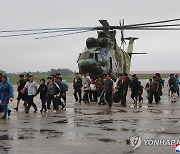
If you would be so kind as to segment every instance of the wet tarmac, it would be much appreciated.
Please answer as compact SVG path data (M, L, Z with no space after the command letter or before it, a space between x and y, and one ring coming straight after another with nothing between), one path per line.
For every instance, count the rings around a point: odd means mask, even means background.
M171 103L167 94L167 87L164 88L164 94L160 103L156 104L154 103L150 105L147 103L146 92L144 92L144 101L141 108L134 108L132 104L133 102L128 95L127 107L121 107L120 104L114 104L111 109L107 106L100 106L96 103L84 104L74 103L72 85L70 85L70 89L67 95L67 108L63 111L59 111L55 113L51 110L48 112L40 114L40 112L34 113L32 107L29 114L25 114L22 102L19 109L18 113L12 109L16 106L16 101L10 104L10 108L13 110L9 120L0 120L0 154L29 154L33 153L44 154L48 153L59 154L113 154L150 153L158 154L167 153L175 153L174 149L171 149L171 146L150 146L142 144L138 149L132 149L129 141L132 136L139 136L143 139L166 139L171 140L180 139L180 103L179 99L176 103ZM40 105L39 95L34 99L40 110L41 103ZM143 85L144 85L147 80L143 80Z

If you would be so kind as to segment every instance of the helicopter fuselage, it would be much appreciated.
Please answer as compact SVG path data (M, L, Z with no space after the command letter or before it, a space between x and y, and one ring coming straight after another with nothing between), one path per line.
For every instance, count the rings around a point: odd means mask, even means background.
M113 31L109 31L105 32L103 31L102 33L98 32L98 37L97 39L93 38L88 38L86 42L86 47L83 52L79 54L79 57L77 61L79 69L79 72L82 74L88 73L91 77L97 77L102 76L106 74L110 74L113 79L117 78L120 73L129 73L130 69L131 59L133 49L133 45L134 41L137 38L129 38L129 45L127 51L127 52L117 46L115 39L116 38L112 39L110 37L106 37L106 35L102 37L99 37L103 33L107 34L116 33Z

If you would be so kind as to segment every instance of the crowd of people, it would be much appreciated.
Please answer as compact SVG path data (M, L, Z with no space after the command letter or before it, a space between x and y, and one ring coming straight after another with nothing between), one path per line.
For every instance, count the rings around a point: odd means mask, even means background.
M104 105L107 103L109 107L112 107L113 102L116 103L120 103L122 107L126 107L128 90L130 89L134 107L141 107L141 102L143 102L143 98L142 96L144 89L147 93L148 104L152 104L154 99L156 104L160 102L162 94L163 94L162 89L164 86L164 80L162 80L161 76L158 72L151 78L147 84L143 87L136 74L132 75L129 77L127 73L119 74L119 78L115 81L112 80L110 75L105 75L101 77L96 78L92 78L87 74L80 75L79 73L75 73L75 76L73 82L74 96L75 102L83 103L88 103L95 102L100 105ZM34 80L34 76L31 74L27 74L25 77L23 74L19 74L19 79L17 83L18 87L17 90L18 94L17 101L17 105L14 110L18 111L21 99L24 103L25 113L29 113L31 106L34 108L34 112L38 111L34 98L36 95L40 94L40 98L42 105L40 112L46 112L51 109L53 109L55 113L61 107L62 111L66 106L66 94L68 90L68 85L66 81L62 79L61 74L52 75L47 78L47 84L45 79L40 79L40 85L38 86ZM9 81L8 76L0 74L0 101L1 99L0 108L0 112L4 113L2 118L5 119L11 114L11 110L8 107L9 101L13 101L14 92L13 87ZM176 94L179 98L179 89L180 81L177 75L171 74L168 80L168 85L169 89L168 93L171 98L172 103L176 102Z
M163 94L162 89L164 86L164 80L162 80L161 76L158 72L151 78L144 88L135 73L130 78L127 73L119 74L119 78L114 82L111 78L110 75L105 75L102 77L95 78L91 78L87 74L83 74L82 78L80 77L78 73L77 74L76 72L74 82L73 80L74 94L75 100L81 102L82 99L85 103L94 102L98 102L99 105L105 105L107 102L110 108L111 107L113 102L118 103L120 102L122 106L126 107L126 101L127 95L129 88L131 91L131 98L133 99L135 107L140 106L141 108L141 102L143 102L143 96L142 98L143 91L144 89L147 93L148 104L152 104L154 98L156 104L160 102L162 94ZM179 97L179 86L180 82L178 76L178 75L171 74L169 79L168 82L169 92L169 96L171 96L171 101L172 103L176 102L176 92L178 97ZM81 99L82 93L82 89L84 90L84 94L82 98ZM79 96L79 98L78 99L77 92Z

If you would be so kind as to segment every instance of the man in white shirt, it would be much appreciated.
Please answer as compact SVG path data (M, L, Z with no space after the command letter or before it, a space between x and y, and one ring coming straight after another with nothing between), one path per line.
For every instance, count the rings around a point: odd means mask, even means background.
M83 99L85 103L89 103L89 98L90 84L91 80L89 75L88 77L88 74L83 74L82 81L83 86L84 90L84 94Z
M37 85L35 81L34 83L34 76L32 75L30 75L29 81L28 81L21 92L24 93L27 88L28 95L27 100L28 106L26 110L26 113L29 113L29 110L32 105L34 108L34 112L37 112L37 107L35 103L34 104L34 100L33 100L37 92Z

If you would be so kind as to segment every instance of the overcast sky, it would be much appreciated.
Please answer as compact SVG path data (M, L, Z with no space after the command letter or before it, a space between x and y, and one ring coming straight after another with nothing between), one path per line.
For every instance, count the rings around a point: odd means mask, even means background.
M141 23L176 18L180 18L180 0L108 0L0 0L0 30L28 29L39 28L73 27L92 26L100 26L98 19L107 19L111 25L118 25L120 19L125 19L125 24ZM86 39L91 36L96 37L96 32L89 32L89 33L38 40L34 40L35 36L29 36L9 38L0 38L0 69L10 72L35 71L46 71L52 68L68 68L74 71L77 70L77 66L76 62L79 53L83 51ZM172 70L180 70L179 66L180 48L180 31L145 31L125 31L125 37L134 36L140 38L135 43L134 48L134 52L147 52L147 55L133 55L131 71L149 71ZM120 39L119 33L117 36L118 43Z

